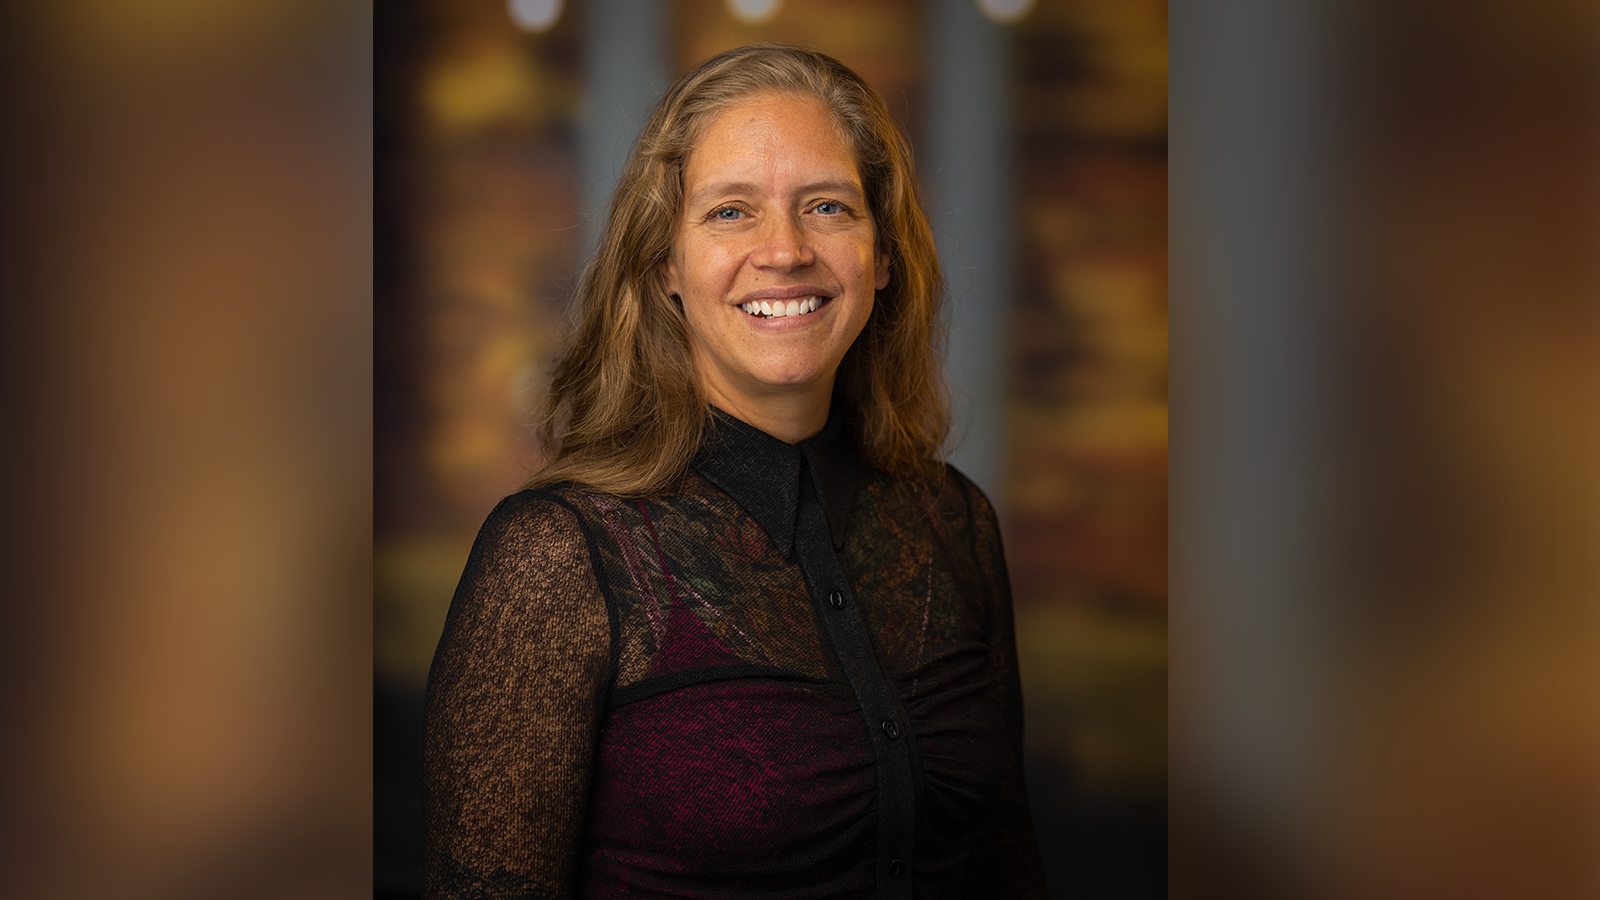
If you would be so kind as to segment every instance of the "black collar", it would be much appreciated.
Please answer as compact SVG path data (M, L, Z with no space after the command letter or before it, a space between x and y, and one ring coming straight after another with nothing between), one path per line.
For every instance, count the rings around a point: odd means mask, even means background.
M824 509L835 549L842 547L861 467L854 444L836 401L827 424L819 434L793 445L773 437L713 407L712 423L708 437L692 464L693 468L729 495L764 528L786 559L792 556L803 468L809 470Z

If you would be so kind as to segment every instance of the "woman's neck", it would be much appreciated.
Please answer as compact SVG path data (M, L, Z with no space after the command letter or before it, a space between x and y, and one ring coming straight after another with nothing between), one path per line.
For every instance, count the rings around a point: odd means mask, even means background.
M827 423L831 402L831 390L818 394L813 392L791 393L776 392L759 397L731 396L708 388L709 401L725 413L786 443L795 444L819 433Z

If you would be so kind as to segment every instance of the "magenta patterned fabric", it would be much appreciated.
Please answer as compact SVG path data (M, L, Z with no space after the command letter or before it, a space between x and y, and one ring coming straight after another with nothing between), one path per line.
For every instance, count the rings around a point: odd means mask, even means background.
M640 502L564 485L507 497L485 523L457 593L430 677L427 746L427 896L436 898L625 897L722 898L1041 897L1045 894L1020 772L1021 713L1008 587L994 514L981 492L952 468L937 486L899 482L860 464L842 423L795 447L720 415L715 436L674 490Z

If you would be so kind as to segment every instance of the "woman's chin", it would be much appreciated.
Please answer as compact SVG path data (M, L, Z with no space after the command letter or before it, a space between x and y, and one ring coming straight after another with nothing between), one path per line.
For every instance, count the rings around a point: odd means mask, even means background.
M712 401L731 402L739 406L764 406L775 405L789 407L798 402L826 402L831 395L834 374L832 368L807 367L759 370L746 373L745 377L704 385Z
M809 366L798 368L776 370L764 373L758 379L760 387L769 393L783 395L803 395L814 392L825 393L831 389L835 367Z

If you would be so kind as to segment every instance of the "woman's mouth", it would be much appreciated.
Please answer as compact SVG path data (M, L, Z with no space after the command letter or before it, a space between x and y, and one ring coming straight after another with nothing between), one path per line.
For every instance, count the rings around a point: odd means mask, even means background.
M770 300L750 301L740 306L746 313L759 318L775 318L800 316L815 311L823 303L825 298L815 295L807 297L787 300Z

